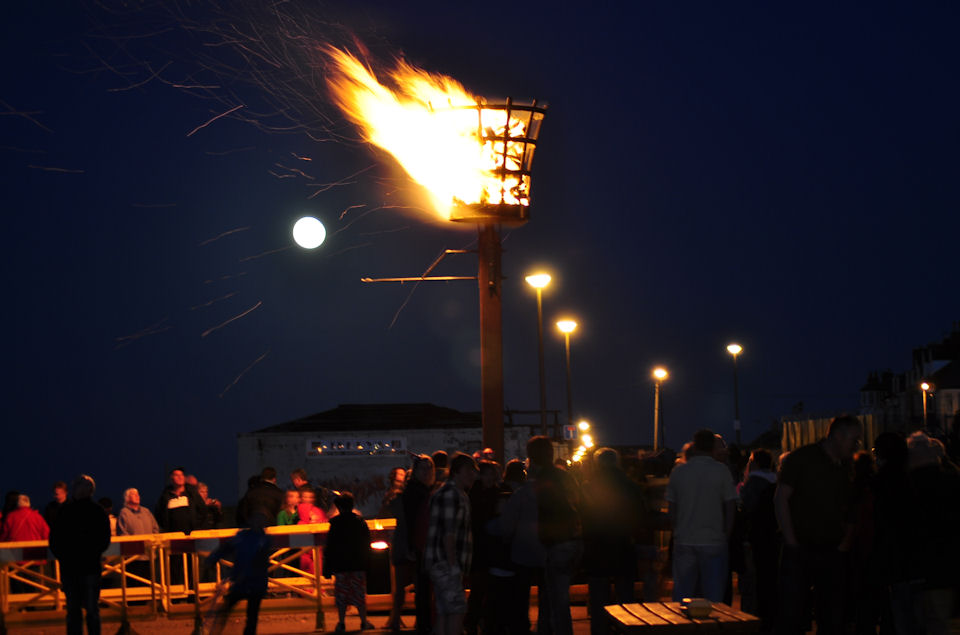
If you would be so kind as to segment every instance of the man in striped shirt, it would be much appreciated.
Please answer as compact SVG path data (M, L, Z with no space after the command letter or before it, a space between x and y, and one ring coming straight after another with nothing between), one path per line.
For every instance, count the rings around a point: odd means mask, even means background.
M466 454L458 453L451 460L449 477L441 488L431 498L425 561L434 589L437 620L435 624L435 635L460 635L467 606L464 585L464 577L469 570L472 553L472 536L469 498L466 493L473 486L479 471L474 460Z

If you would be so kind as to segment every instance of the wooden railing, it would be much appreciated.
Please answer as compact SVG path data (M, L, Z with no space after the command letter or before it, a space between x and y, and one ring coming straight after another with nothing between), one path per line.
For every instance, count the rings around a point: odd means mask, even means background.
M100 595L103 620L122 622L121 630L128 630L130 617L155 617L162 614L180 618L193 613L196 633L202 631L203 615L209 612L222 590L231 562L223 560L211 571L204 566L205 557L237 533L238 529L196 531L186 535L180 532L114 537L102 560L102 576L105 583ZM49 551L47 541L0 543L0 635L11 625L57 619L62 619L65 602L61 584L59 564ZM329 523L266 528L273 550L270 561L266 607L281 594L285 609L292 611L316 611L317 628L324 628L324 598L332 604L332 581L322 577L321 558ZM391 541L396 522L392 519L367 520L373 543ZM301 567L300 560L303 555L312 555L314 572Z

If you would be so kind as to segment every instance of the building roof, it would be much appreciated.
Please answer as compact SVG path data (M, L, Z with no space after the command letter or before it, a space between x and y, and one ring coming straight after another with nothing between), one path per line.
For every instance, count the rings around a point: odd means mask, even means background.
M957 389L960 388L960 361L954 361L949 363L931 375L930 380L935 390Z
M396 430L481 427L481 414L477 412L463 412L427 403L416 403L412 404L342 404L333 409L254 431L258 434L358 430Z

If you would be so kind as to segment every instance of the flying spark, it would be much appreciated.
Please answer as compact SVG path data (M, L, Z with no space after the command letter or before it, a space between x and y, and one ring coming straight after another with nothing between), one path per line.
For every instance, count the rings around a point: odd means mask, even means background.
M271 250L268 250L255 255L242 258L237 262L245 262L284 251L292 248L292 244L287 246Z
M194 310L211 306L215 303L229 298L237 295L237 292L232 292L227 294L198 305L193 306L188 309L192 311Z
M241 227L226 231L212 238L205 240L198 244L198 246L202 246L206 245L226 236L239 232L246 231L252 228L249 226Z
M244 370L219 394L219 398L221 398L234 386L240 381L240 379L256 365L268 356L270 349L268 349Z
M147 336L163 332L172 329L172 325L161 326L168 320L168 317L164 317L156 323L141 330L133 334L122 336L115 338L117 344L114 348L114 350L121 348L130 344L135 341Z
M41 170L45 171L62 173L81 174L86 172L82 169L73 169L56 167L46 166L41 166L30 164L28 164L28 168Z
M200 130L210 125L215 121L232 113L244 107L244 104L240 104L220 114L215 116L209 120L205 123L197 127L186 135L188 138Z
M262 301L258 301L255 305L238 315L233 317L218 325L209 329L201 334L202 339L206 337L211 333L243 317L247 315L258 308L262 305Z

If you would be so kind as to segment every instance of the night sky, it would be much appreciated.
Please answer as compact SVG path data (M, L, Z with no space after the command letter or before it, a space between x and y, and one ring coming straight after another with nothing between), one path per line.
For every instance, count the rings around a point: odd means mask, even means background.
M566 314L582 324L572 339L573 410L593 422L599 443L652 443L653 367L662 363L672 373L663 388L666 443L677 448L703 425L732 437L733 387L729 341L741 342L740 389L744 437L751 440L800 401L810 414L857 408L858 390L872 369L906 370L912 348L941 338L960 317L957 275L960 193L957 4L862 5L693 2L586 4L516 3L482 11L475 4L416 2L281 3L318 42L362 41L381 65L400 55L424 69L453 76L474 94L549 103L534 166L530 223L503 231L505 406L532 411L538 407L535 295L522 278L542 266L555 276L544 296L549 408L565 410L562 341L552 324ZM167 468L183 464L228 503L236 498L236 435L349 403L428 402L467 411L479 410L479 332L476 283L362 284L361 277L417 276L445 249L475 248L476 229L436 223L392 160L348 138L355 135L332 109L308 47L285 67L253 76L237 65L236 51L202 46L206 35L183 27L232 23L194 7L179 19L158 7L118 11L92 3L2 3L0 145L2 167L5 372L0 490L24 490L42 507L53 481L89 471L116 501L125 487L138 486L147 503L157 499ZM323 219L329 239L314 253L291 246L290 227L305 212ZM237 20L282 41L251 3L227 3ZM436 275L476 275L475 255L450 257ZM284 118L266 116L279 102L297 125L279 133ZM192 132L238 103L242 108ZM217 84L207 91L175 86Z

